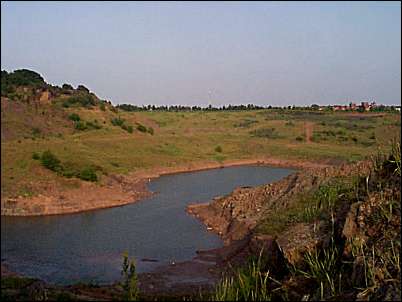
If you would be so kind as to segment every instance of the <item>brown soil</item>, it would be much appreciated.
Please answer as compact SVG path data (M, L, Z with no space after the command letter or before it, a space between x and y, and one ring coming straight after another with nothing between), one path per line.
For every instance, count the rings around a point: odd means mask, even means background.
M255 164L299 168L312 168L325 167L330 165L330 163L275 159L276 158L262 158L255 159L228 161L222 163L212 162L193 163L183 166L160 168L135 172L126 176L118 175L112 175L103 180L101 184L97 184L81 181L79 181L81 187L70 189L63 189L51 184L40 194L33 197L1 198L1 215L12 216L32 216L74 213L91 210L125 205L139 200L151 195L146 185L152 178L156 178L162 175L179 173L234 166Z

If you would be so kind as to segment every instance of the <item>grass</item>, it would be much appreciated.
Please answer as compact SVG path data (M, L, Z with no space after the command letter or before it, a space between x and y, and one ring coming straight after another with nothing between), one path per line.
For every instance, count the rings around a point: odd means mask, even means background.
M211 297L210 301L271 301L271 295L269 287L269 283L273 280L270 276L269 272L264 272L262 269L262 258L260 253L258 260L250 259L249 264L242 268L236 270L232 276L224 277L217 286L214 293Z
M2 155L1 159L2 173L2 196L15 196L24 182L48 181L48 175L38 172L39 163L32 159L32 152L41 153L49 148L62 162L70 162L77 166L95 165L102 168L105 173L116 173L120 174L157 167L169 167L194 162L208 162L273 157L298 160L323 160L334 159L348 161L356 161L372 153L390 138L399 134L401 129L393 125L400 120L400 116L389 114L381 118L357 119L341 113L313 114L306 112L299 114L290 110L269 110L218 112L114 112L108 109L104 111L99 109L71 108L63 109L65 112L65 122L52 123L49 129L42 125L41 107L37 116L34 109L26 107L24 116L32 116L35 125L30 125L29 130L38 123L43 138L23 138L27 131L27 125L14 110L6 113L2 119L2 126L13 134L9 140L2 140ZM369 137L374 133L376 137L373 145L368 146L350 141L329 140L307 143L303 140L297 141L294 137L304 137L303 121L314 121L314 129L318 131L338 131L335 125L337 120L346 121L351 120L364 130L353 133L359 141L369 141ZM81 121L95 121L103 127L94 131L74 131L74 123L67 117L73 113L79 116ZM147 136L134 129L116 127L122 120L124 125L142 125ZM53 112L58 121L64 113L47 106L45 112ZM223 157L213 150L219 145L224 150ZM273 139L264 139L258 135L277 138ZM18 162L27 162L25 167L20 166ZM56 179L57 184L63 186L62 182ZM366 129L368 124L376 128ZM387 121L387 125L382 125L382 121ZM110 164L118 161L118 166ZM321 125L322 120L326 122L325 126ZM349 130L344 130L347 136Z
M372 170L369 176L359 176L352 182L348 179L334 179L296 200L291 207L267 213L268 217L264 223L271 227L281 225L276 231L279 235L288 226L300 221L309 222L319 220L332 222L332 229L324 234L329 241L306 251L301 261L287 266L290 273L281 280L273 280L257 263L239 270L231 276L223 278L211 296L213 300L221 301L287 300L320 301L355 300L400 300L401 293L400 288L400 252L401 248L400 235L400 174L400 143L393 141L389 155L380 154L374 158ZM347 206L357 202L361 205L356 217L357 229L346 238L338 235L343 229L342 216L344 220L348 212L343 210ZM273 234L273 229L266 229L257 228L256 232Z

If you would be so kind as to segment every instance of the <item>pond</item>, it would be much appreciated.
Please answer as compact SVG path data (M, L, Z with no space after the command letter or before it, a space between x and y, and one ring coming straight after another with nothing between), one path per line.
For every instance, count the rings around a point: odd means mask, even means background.
M127 251L130 257L135 257L137 265L137 272L145 272L153 270L157 266L175 262L190 260L195 256L197 250L213 249L222 246L222 240L216 235L207 231L204 225L185 211L187 205L192 203L207 202L214 197L230 193L237 186L255 186L276 181L292 173L295 170L262 166L239 166L170 175L165 175L151 181L148 185L150 191L158 193L151 197L135 203L119 207L91 211L74 214L33 217L1 217L1 258L10 270L28 276L35 277L54 284L69 284L80 282L111 283L120 279L123 252Z

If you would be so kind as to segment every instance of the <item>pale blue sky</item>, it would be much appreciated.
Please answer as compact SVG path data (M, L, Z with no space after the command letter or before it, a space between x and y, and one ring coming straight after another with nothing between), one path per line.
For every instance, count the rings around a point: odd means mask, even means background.
M401 2L334 2L330 3L308 2L301 3L267 2L53 2L22 2L14 3L2 1L1 6L1 68L10 71L15 69L26 68L40 72L49 83L57 85L69 83L75 86L83 84L100 97L110 100L114 103L206 105L210 102L214 105L249 103L265 105L290 105L342 103L372 99L384 104L401 104Z

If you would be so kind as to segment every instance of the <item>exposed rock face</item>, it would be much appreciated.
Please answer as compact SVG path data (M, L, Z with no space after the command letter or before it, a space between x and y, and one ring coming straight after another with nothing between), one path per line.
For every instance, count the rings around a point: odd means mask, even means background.
M51 102L52 95L51 95L50 91L46 90L42 92L41 93L39 98L39 102L43 104L50 104Z
M310 169L292 174L277 182L253 188L237 188L230 194L226 196L214 199L211 203L197 204L188 206L187 211L198 218L214 231L222 236L226 243L243 238L247 233L255 227L258 220L261 216L269 217L269 213L274 209L286 208L290 203L295 201L294 197L298 194L307 192L317 187L331 177L349 175L354 171L360 171L360 173L368 173L369 169L369 162L361 162L353 165L343 165L339 167L333 167Z

